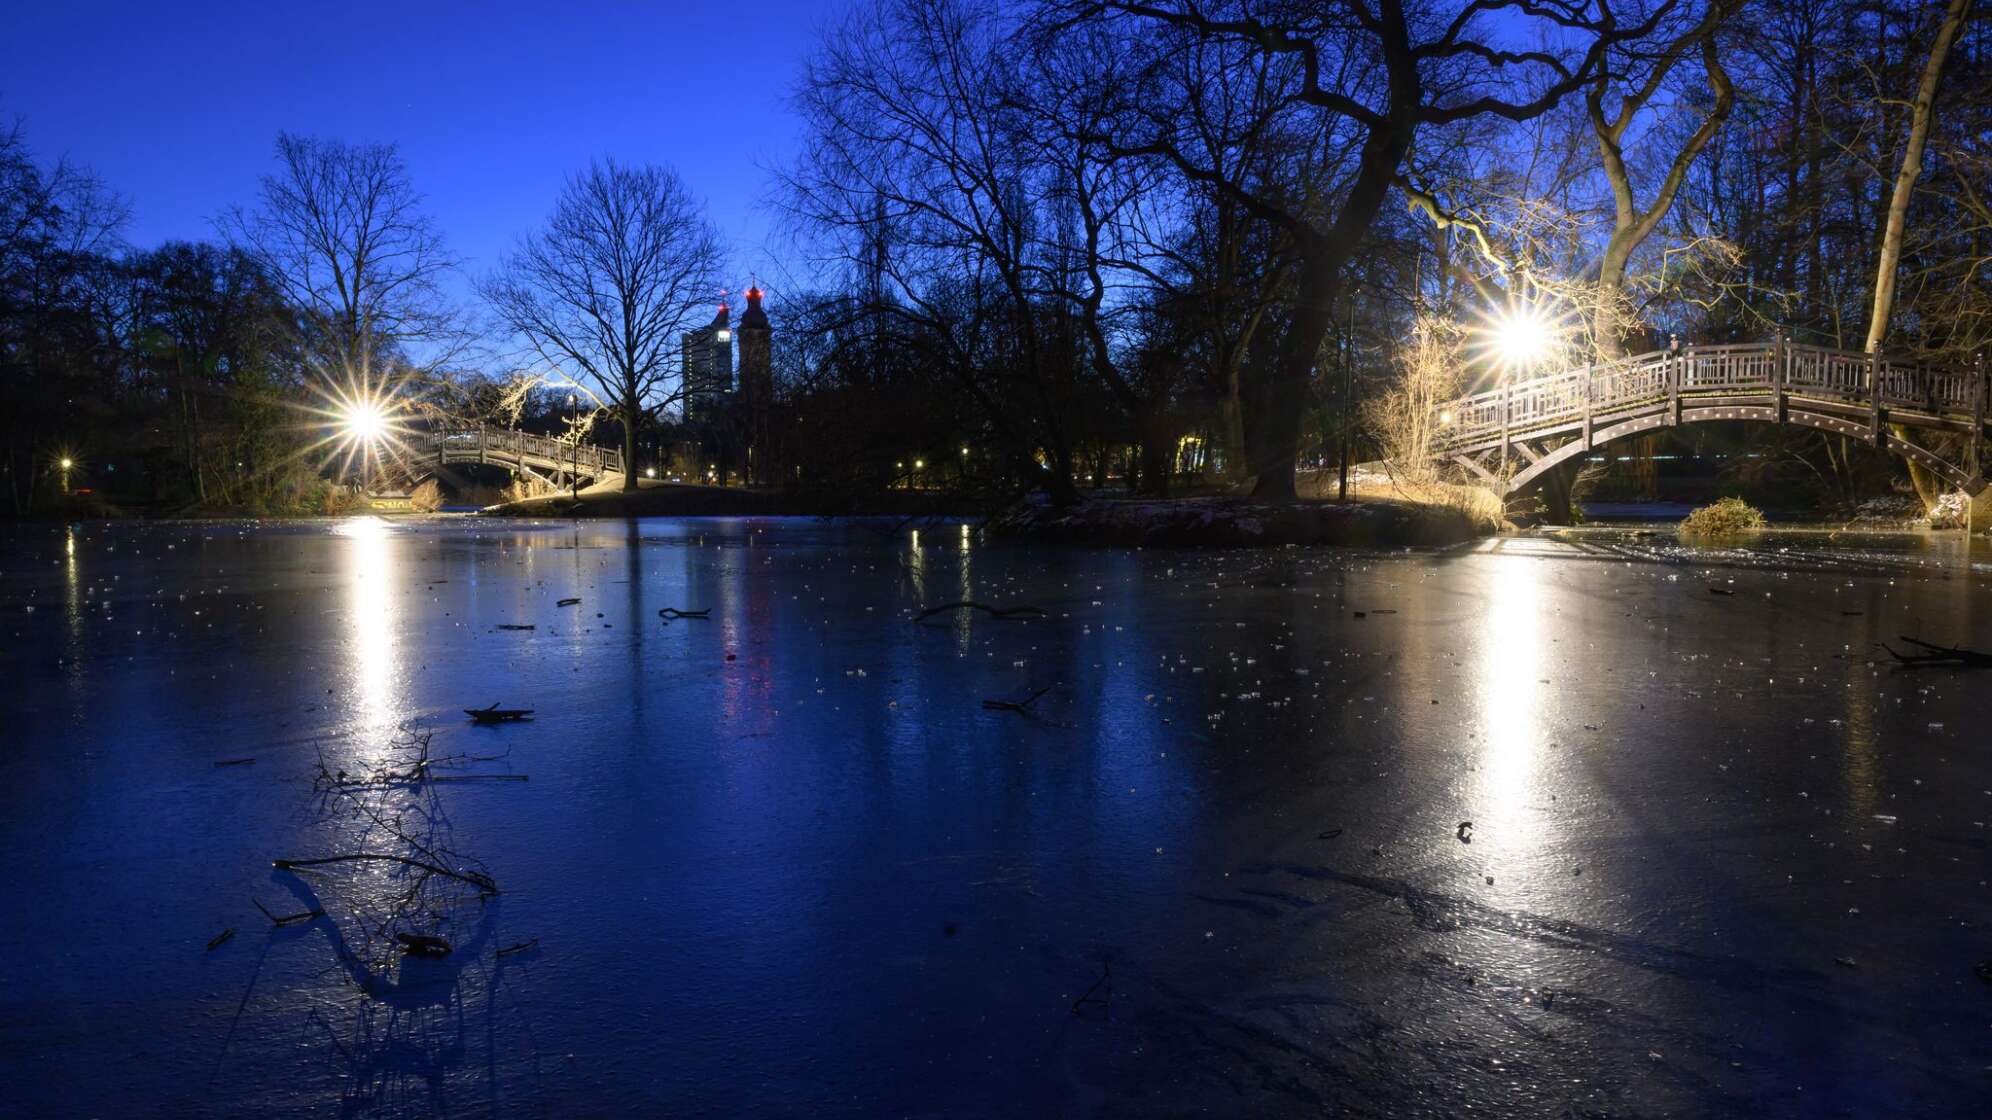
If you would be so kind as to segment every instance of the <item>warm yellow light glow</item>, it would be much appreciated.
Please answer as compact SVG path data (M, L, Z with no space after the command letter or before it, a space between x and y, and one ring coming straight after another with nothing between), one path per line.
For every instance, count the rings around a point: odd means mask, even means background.
M1511 370L1525 368L1547 357L1553 343L1554 333L1550 324L1536 307L1522 306L1510 310L1495 322L1494 343L1503 363Z
M370 445L379 441L388 431L388 422L379 404L370 399L361 399L346 403L343 410L342 423L347 434L356 441L364 445Z
M1442 425L1449 425L1453 423L1454 417L1453 413L1449 411L1442 411L1438 419Z
M969 455L970 451L969 447L963 446L960 450L961 456L966 457Z
M916 459L914 465L916 470L924 469L924 459Z
M333 531L348 543L345 559L347 644L346 693L355 704L349 711L362 741L386 743L404 716L400 692L402 668L398 655L397 599L398 585L392 526L371 515L341 520Z
M62 470L67 471L73 468L73 460L68 457L63 457L60 461L60 466Z
M644 473L646 478L654 479L656 476L656 471L654 467L646 467Z

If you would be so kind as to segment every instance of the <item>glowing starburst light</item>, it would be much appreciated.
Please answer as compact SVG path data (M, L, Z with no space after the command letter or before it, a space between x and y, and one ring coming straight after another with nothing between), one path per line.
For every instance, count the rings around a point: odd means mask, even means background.
M360 400L347 403L343 410L342 423L348 437L362 444L373 445L384 437L388 429L388 422L379 403L371 400Z
M1527 369L1546 358L1555 345L1555 331L1548 319L1535 307L1523 306L1511 309L1494 321L1492 341L1501 361L1510 370Z

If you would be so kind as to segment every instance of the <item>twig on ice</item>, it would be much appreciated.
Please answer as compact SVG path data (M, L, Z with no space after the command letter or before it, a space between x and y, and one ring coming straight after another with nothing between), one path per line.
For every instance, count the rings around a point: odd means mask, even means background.
M987 699L982 700L982 707L987 710L1012 711L1020 713L1028 713L1029 706L1036 700L1050 690L1050 684L1038 689L1023 700L1014 702L1001 700Z
M911 621L918 623L934 615L958 609L972 609L987 613L992 619L1003 620L1037 617L1047 617L1047 611L1033 606L1023 606L1000 608L973 601L957 601L928 608L917 614Z
M292 870L350 861L382 861L393 862L438 874L470 884L486 894L493 895L500 893L493 880L488 875L474 871L457 871L432 863L408 857L385 853L360 852L323 857L300 859L279 858L272 862L277 869Z
M1992 667L1992 654L1963 648L1941 646L1901 634L1899 640L1930 652L1901 654L1883 643L1883 648L1900 664L1913 667L1945 665L1978 668Z

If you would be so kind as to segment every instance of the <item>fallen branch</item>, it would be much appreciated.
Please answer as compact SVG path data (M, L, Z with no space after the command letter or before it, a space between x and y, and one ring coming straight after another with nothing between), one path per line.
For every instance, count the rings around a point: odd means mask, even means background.
M698 610L685 610L667 607L660 609L657 613L659 617L669 621L675 619L698 619L705 620L709 618L710 608Z
M229 927L208 942L205 950L211 952L231 939L237 931L234 927Z
M582 600L577 597L573 598L564 598L557 601L557 607L566 607L579 604Z
M262 905L260 901L252 898L252 904L272 922L274 927L280 928L284 926L325 916L325 912L321 908L284 916L277 916Z
M911 620L917 624L934 615L960 609L970 609L986 612L992 619L1005 620L1035 617L1040 618L1047 617L1047 612L1037 607L1023 606L1000 608L973 601L957 601L924 609Z
M495 956L501 958L535 948L539 945L539 939L535 938L496 950Z
M253 764L258 760L254 757L241 758L222 760L216 761L213 765L217 768Z
M531 624L497 624L495 628L499 630L514 631L531 631L536 630L536 626Z
M464 709L465 714L471 717L477 723L488 724L506 721L520 721L532 716L534 709L501 709L495 701L490 707L482 709Z
M1010 711L1027 714L1029 706L1048 691L1052 686L1048 685L1038 689L1025 699L1017 702L989 699L984 699L981 706L986 710Z
M473 871L457 871L432 863L393 854L360 852L333 856L302 859L279 858L273 861L273 867L285 870L293 870L343 862L360 861L382 861L399 863L458 880L478 888L483 894L496 895L500 893L495 883L488 875Z
M1984 668L1992 667L1992 654L1969 649L1941 646L1904 635L1899 635L1901 641L1928 651L1923 653L1900 653L1883 643L1883 647L1899 664L1914 667L1948 665L1962 667Z

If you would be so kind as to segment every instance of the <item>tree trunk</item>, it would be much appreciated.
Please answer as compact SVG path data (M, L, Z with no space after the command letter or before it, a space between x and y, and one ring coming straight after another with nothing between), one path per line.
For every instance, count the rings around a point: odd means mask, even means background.
M1248 468L1255 480L1252 497L1280 501L1293 500L1297 495L1295 474L1308 391L1320 349L1331 327L1330 312L1341 287L1340 272L1348 252L1325 252L1319 246L1312 248L1303 269L1292 315L1271 370L1260 370L1243 384L1244 402L1243 424Z
M1151 408L1137 418L1139 441L1139 493L1155 497L1167 497L1169 490L1173 465L1174 434L1160 408Z
M638 421L642 414L639 403L633 396L625 399L622 410L623 431L622 436L622 492L629 493L638 489L638 475L635 464L637 443Z
M1887 209L1877 268L1874 297L1865 349L1868 354L1879 354L1892 313L1907 210L1920 172L1933 112L1934 97L1949 52L1967 18L1971 0L1950 0L1925 66L1911 110L1910 133ZM1933 509L1942 489L1940 480L1913 460L1908 462L1910 477L1926 509ZM1893 428L1898 439L1907 436L1900 428Z

